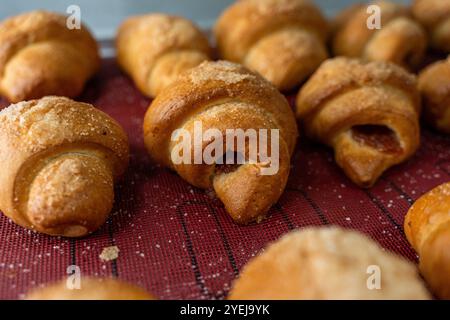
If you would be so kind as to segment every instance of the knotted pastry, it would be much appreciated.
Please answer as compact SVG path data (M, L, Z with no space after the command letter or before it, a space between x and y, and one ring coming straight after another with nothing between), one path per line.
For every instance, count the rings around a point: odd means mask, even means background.
M293 152L298 134L295 118L286 100L277 89L258 75L251 72L239 65L224 61L220 62L205 62L180 76L173 84L162 91L152 103L145 116L144 123L144 138L147 149L154 160L174 170L184 179L196 187L214 190L218 197L224 204L227 211L236 222L245 224L255 220L259 221L279 198L286 184L290 167L290 158ZM254 130L258 140L262 137L262 131L267 130L267 149L263 149L261 139L257 146L250 147L257 151L258 158L236 165L237 161L233 160L234 166L228 161L222 161L223 155L244 156L248 161L249 143L245 143L245 149L238 148L238 142L222 150L223 154L214 154L214 161L208 163L204 157L195 163L195 157L204 155L217 141L235 141L227 137L227 130L240 130L245 132ZM189 143L189 151L178 151L179 139L173 136L175 131L185 130L192 137L196 136L196 125L201 124L203 132L215 130L218 137L210 137L198 143ZM190 156L191 161L173 161L173 153ZM267 167L275 168L277 159L280 164L274 174L262 174ZM272 128L279 133L279 139L273 143ZM265 152L274 157L266 161L260 157ZM279 153L278 157L270 153L278 147Z
M414 16L428 31L431 44L434 48L446 52L450 52L450 2L447 0L414 0L412 7L412 11Z
M289 90L303 82L328 56L325 44L327 36L328 25L326 20L318 8L308 0L242 0L237 2L225 11L219 19L215 27L215 32L218 48L222 58L243 64L250 69L259 73L281 90Z
M82 277L79 290L78 288L69 289L67 285L67 280L62 281L45 287L33 290L26 296L26 300L154 300L156 299L142 288L111 278L100 278Z
M7 216L21 226L47 234L74 237L84 236L100 227L105 221L112 208L114 198L113 181L126 170L128 162L128 144L126 135L120 126L111 118L91 105L60 97L46 97L41 99L15 104L0 112L0 166L0 209Z
M450 182L439 186L429 192L416 201L407 214L404 225L406 235L410 243L420 256L420 268L421 272L428 284L436 295L443 299L450 299L450 197Z
M96 42L84 25L79 29L69 29L66 25L66 16L43 11L34 11L7 19L0 24L0 94L5 96L12 102L41 98L48 95L57 95L71 97L75 97L80 94L86 82L96 71L99 67L100 61Z
M419 89L422 94L424 102L424 116L428 123L429 123L437 129L445 133L450 134L450 59L437 62L424 69L419 76Z
M386 251L373 241L357 232L334 227L313 227L302 230L291 232L269 246L258 256L252 259L243 269L234 284L228 299L235 300L310 300L355 299L359 300L374 299L429 299L430 297L422 282L414 265L400 257Z
M161 90L176 79L178 75L187 69L197 66L202 62L211 58L211 49L207 38L192 22L184 18L159 14L149 14L129 18L120 26L116 40L117 52L117 58L120 65L133 79L140 91L144 94L151 97L158 95Z
M404 67L416 67L423 59L427 44L427 38L426 33L421 26L410 17L407 8L399 4L392 3L387 1L377 1L372 3L381 9L381 29L372 29L368 27L368 20L370 23L371 13L368 13L368 5L361 4L355 5L344 11L337 17L334 25L336 29L333 40L333 50L335 55L353 57L358 57L374 61L387 61L395 63Z
M420 110L420 96L416 87L416 78L402 68L390 63L380 62L365 63L358 60L345 58L336 58L325 62L304 86L297 97L297 114L304 124L307 135L334 148L336 161L343 169L348 177L361 187L371 187L386 169L407 159L418 149L420 140L419 114Z

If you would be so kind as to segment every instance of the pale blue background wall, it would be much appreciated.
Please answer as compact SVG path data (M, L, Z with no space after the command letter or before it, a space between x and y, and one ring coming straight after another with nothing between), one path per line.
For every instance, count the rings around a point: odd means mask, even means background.
M0 0L0 19L26 11L37 9L47 9L64 13L69 5L77 5L81 7L83 20L94 32L99 39L109 38L113 36L117 27L124 18L130 15L154 11L170 13L184 16L194 20L203 27L209 27L222 10L235 0L127 0L129 1L121 0ZM323 8L328 14L332 14L337 10L352 3L361 2L361 0L316 0L315 2ZM408 3L410 0L397 0L397 2Z

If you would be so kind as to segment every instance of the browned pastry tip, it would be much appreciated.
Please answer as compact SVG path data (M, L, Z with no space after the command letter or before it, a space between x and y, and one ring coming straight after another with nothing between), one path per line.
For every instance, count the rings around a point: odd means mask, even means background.
M450 59L437 62L429 66L420 73L419 78L419 89L422 94L424 105L424 116L427 122L437 129L444 133L450 134Z
M45 287L32 290L26 297L27 300L155 300L156 298L141 288L112 278L102 278L82 277L79 288L73 288L68 285L74 285L66 280L51 284Z
M445 52L450 53L450 2L447 0L414 0L412 7L412 11L415 19L417 19L428 31L431 44L434 48Z
M425 288L414 265L399 256L387 252L372 240L357 232L335 227L310 227L299 231L291 232L269 246L259 255L248 262L241 272L239 278L234 282L229 299L234 300L313 300L355 299L359 300L374 299L429 299L430 295ZM377 283L370 280L371 276L376 277L379 271L379 287L372 287Z
M162 91L152 103L145 116L144 123L144 138L147 149L154 160L174 170L184 179L193 185L205 189L214 189L218 197L224 204L227 211L236 222L247 223L261 219L278 199L285 188L290 168L290 158L293 152L298 133L295 118L285 97L280 94L278 90L260 76L239 65L221 60L220 62L205 62L181 75L174 83ZM266 165L259 156L256 163L246 162L240 165L228 167L214 163L208 164L204 161L198 164L193 164L195 150L193 142L188 153L192 155L192 163L173 163L172 155L179 141L170 139L176 129L183 129L190 133L190 137L195 137L195 123L201 123L204 132L210 129L217 130L225 142L227 130L254 130L259 139L259 129L264 129L269 135L272 129L279 130L278 148L279 152L279 170L274 175L261 175L262 170ZM237 143L229 148L224 147L224 153L240 153ZM208 140L198 147L203 155L212 142ZM268 150L271 151L271 139L268 135ZM263 151L258 143L258 156ZM218 154L217 161L223 155ZM249 152L247 147L244 152Z
M177 78L180 73L199 64L204 61L211 59L212 50L205 35L190 21L181 17L158 14L148 14L129 18L123 22L119 29L116 40L117 58L120 65L133 79L140 91L149 97L154 97Z
M386 169L407 159L415 153L420 143L419 115L420 111L420 96L416 86L416 78L402 68L390 63L380 62L363 62L359 60L346 58L337 58L325 61L300 91L297 100L297 116L303 123L307 135L334 148L336 161L350 179L361 187L371 187Z
M128 164L128 142L126 134L117 122L91 105L77 102L64 97L46 97L39 100L33 100L12 105L0 112L0 163L2 167L0 174L0 210L17 224L27 228L51 235L60 235L70 237L78 237L86 235L96 230L104 223L112 208L114 197L113 183L125 170Z
M404 227L406 235L410 243L420 256L420 269L422 274L432 290L439 297L443 299L450 299L450 197L450 182L441 185L428 192L416 201L409 211L405 219Z
M333 50L335 55L362 58L372 61L385 61L392 62L407 68L416 68L423 60L427 45L427 38L426 33L420 25L411 18L408 9L402 5L382 0L366 5L355 5L345 10L337 16L334 25L336 29L333 38ZM375 29L367 27L373 13L368 11L369 5L375 5L379 7L381 12L381 29Z
M311 2L307 0L244 0L237 2L225 10L217 22L214 30L220 55L224 59L241 63L250 69L259 73L281 90L289 90L303 82L328 56L325 44L328 31L328 23L318 8Z
M86 82L97 70L100 64L100 59L96 42L86 27L82 25L80 29L69 29L66 24L67 17L59 14L43 11L34 11L9 18L0 23L0 95L4 95L9 101L13 102L41 98L48 95L57 95L71 97L75 97L80 94Z

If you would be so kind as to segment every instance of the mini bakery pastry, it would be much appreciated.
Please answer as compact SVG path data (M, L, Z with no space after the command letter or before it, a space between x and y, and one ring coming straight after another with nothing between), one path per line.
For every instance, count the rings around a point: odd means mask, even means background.
M330 300L350 299L355 300L378 299L429 299L430 297L422 282L414 265L400 257L386 251L373 241L357 232L334 227L313 227L287 234L277 241L269 245L260 255L252 259L243 269L234 284L228 299L235 300Z
M420 256L420 269L423 276L434 293L439 297L443 299L450 299L450 253L449 249L450 245L450 182L439 186L424 195L414 203L406 216L404 226L406 235L410 243Z
M120 65L133 79L140 91L147 96L154 97L169 84L175 80L179 74L188 69L198 65L202 62L211 58L211 48L205 35L190 21L184 18L159 14L149 14L129 18L120 26L116 40L117 58Z
M290 158L293 153L298 133L295 118L287 101L275 87L258 75L237 64L223 61L219 62L205 62L181 75L175 82L160 93L152 103L145 116L144 123L144 140L151 157L157 162L176 171L181 177L194 186L204 189L213 189L230 215L236 222L245 224L263 218L271 206L278 200L286 185L290 167ZM238 136L241 130L242 143L232 137ZM255 144L247 142L252 132ZM200 134L207 138L196 140ZM222 150L215 148L219 145L223 146ZM208 161L204 156L212 155ZM269 158L261 158L265 153ZM176 159L180 154L184 159Z
M327 36L328 25L326 20L318 8L311 2L307 0L243 0L235 3L222 14L217 23L214 30L220 55L223 59L241 63L250 69L259 73L281 90L289 90L303 82L328 56L325 44Z
M366 63L358 60L345 58L336 58L325 62L303 87L297 98L297 116L303 122L307 135L334 148L336 161L350 179L361 187L371 187L386 169L407 159L418 149L420 142L419 114L420 110L420 96L416 86L416 77L392 63L378 62Z
M83 278L81 280L79 289L75 288L69 289L66 280L40 288L32 290L26 297L27 300L154 300L156 299L142 288L111 278Z
M120 125L111 118L91 105L60 97L46 97L39 100L33 100L12 105L0 112L0 167L0 210L8 217L21 226L47 234L74 237L84 236L98 229L106 220L112 208L114 197L113 183L126 169L128 162L128 143L126 135Z
M4 95L12 102L41 98L48 95L57 95L71 97L77 97L81 92L86 82L99 68L100 60L96 42L85 26L81 25L81 29L69 29L66 25L67 17L54 13L43 11L34 11L6 19L0 23L0 95Z
M428 31L431 44L434 48L449 53L450 51L450 2L447 0L414 0L412 7L412 11L415 19L417 19Z
M334 25L335 29L335 33L333 39L333 50L335 55L353 57L358 57L373 61L385 61L392 62L407 68L416 67L422 62L427 45L427 38L425 30L416 22L411 18L406 7L398 4L387 1L376 1L371 4L379 7L381 12L381 29L369 28L373 13L367 11L370 5L355 5L344 11L337 17Z
M424 105L424 116L427 122L437 129L444 133L450 134L450 59L437 62L427 67L419 76L419 89L422 93Z

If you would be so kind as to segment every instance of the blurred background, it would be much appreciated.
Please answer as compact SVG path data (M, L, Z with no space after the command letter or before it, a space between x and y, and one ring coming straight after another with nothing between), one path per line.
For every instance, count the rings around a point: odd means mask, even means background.
M201 27L206 28L211 27L215 20L222 10L235 1L233 0L94 0L0 0L0 19L1 19L24 12L37 9L45 9L65 13L67 9L70 5L78 5L81 9L82 21L89 26L99 40L111 39L122 20L128 16L138 14L150 12L161 12L179 15L189 18L197 22ZM315 3L321 6L328 15L332 15L338 10L350 4L365 1L357 0L315 0ZM394 1L407 4L410 0L394 0Z

